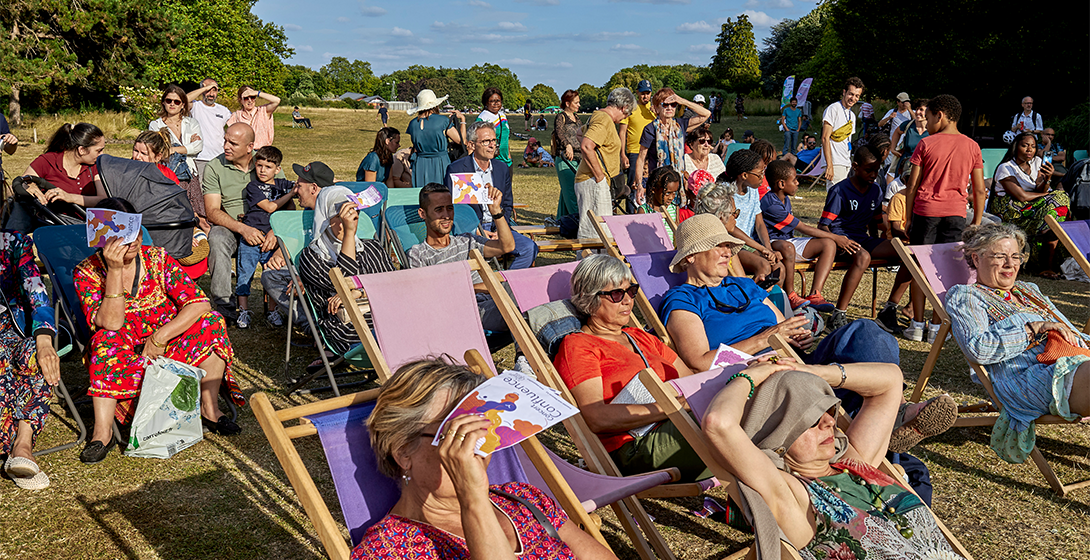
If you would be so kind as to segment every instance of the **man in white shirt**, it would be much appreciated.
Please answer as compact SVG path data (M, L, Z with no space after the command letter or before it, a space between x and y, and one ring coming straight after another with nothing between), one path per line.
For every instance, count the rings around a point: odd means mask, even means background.
M850 109L859 100L864 88L863 82L857 77L851 77L846 81L841 100L828 106L823 114L821 138L823 155L826 163L825 177L827 190L847 178L851 165L850 140L855 131L856 116Z
M230 110L216 101L219 90L218 84L214 79L206 78L201 83L199 88L188 93L187 97L191 105L190 113L200 124L204 145L203 149L195 158L199 178L203 177L207 163L224 152L223 148L225 125L231 114Z
M1040 136L1044 129L1041 115L1034 112L1033 109L1034 102L1032 98L1028 96L1022 99L1022 105L1023 111L1015 116L1012 121L1011 131L1018 133L1028 131Z
M901 92L896 96L897 104L895 109L890 109L879 123L880 128L888 122L891 124L890 131L890 137L892 141L893 132L904 122L912 118L910 96L905 92Z

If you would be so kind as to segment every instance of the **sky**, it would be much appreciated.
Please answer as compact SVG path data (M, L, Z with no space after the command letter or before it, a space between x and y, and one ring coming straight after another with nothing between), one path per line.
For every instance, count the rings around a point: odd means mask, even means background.
M376 76L414 65L465 69L486 62L510 68L527 88L542 82L559 92L586 83L602 87L615 71L632 65L709 64L715 50L715 39L724 20L746 13L753 24L758 51L771 26L785 18L798 19L816 6L813 0L457 0L443 2L420 0L310 0L260 0L251 11L261 19L283 27L296 54L286 62L318 69L335 56L370 62Z

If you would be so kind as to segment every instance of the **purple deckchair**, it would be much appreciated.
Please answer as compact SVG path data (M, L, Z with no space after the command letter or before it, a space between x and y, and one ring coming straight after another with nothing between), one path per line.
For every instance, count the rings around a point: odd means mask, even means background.
M500 273L508 283L519 309L525 311L540 305L570 297L571 277L579 261L545 266L540 266L524 269L501 271Z
M921 268L935 292L940 302L945 306L945 296L949 288L955 285L976 283L976 271L971 269L965 264L963 255L960 250L962 243L954 243L927 245L911 245L906 247L916 258Z
M639 214L608 216L603 216L602 221L608 227L609 231L615 242L620 253L625 256L641 253L652 253L664 251L672 251L674 247L660 213L651 213L647 214Z
M1081 221L1073 221L1059 222L1059 225L1071 240L1078 251L1084 258L1090 259L1090 221L1083 220Z
M669 271L669 265L676 252L671 250L663 252L627 255L626 258L630 264L633 275L652 306L656 311L660 309L663 298L669 289L685 282L686 275L682 273L674 273Z

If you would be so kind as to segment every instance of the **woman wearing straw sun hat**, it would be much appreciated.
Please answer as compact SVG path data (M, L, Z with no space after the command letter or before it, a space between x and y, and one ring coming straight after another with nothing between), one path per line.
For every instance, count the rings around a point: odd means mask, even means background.
M450 117L439 114L438 108L447 100L449 96L438 98L431 89L423 89L417 95L417 106L407 111L408 115L417 115L410 122L406 131L412 140L412 187L422 187L431 182L442 183L445 171L450 162L447 150L448 140L460 144L465 136L465 119L461 112L452 109L451 115L458 121L459 131L453 131Z

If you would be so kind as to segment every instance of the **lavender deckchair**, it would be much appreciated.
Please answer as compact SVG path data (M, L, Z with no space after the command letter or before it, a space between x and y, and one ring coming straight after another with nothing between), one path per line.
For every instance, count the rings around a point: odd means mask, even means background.
M355 306L348 306L347 311L382 381L387 380L396 368L410 361L431 356L447 355L455 359L472 350L480 356L482 370L495 370L480 321L471 275L472 271L491 270L479 252L475 252L472 260L386 273L344 277L339 268L332 269L329 275L342 298L347 297L350 286L364 290L370 303L375 335L367 326L362 315ZM626 497L678 479L677 469L666 469L638 477L618 477L610 473L596 474L572 467L562 459L545 450L551 462L574 489L573 500L565 502L564 496L554 493L570 517L577 520L580 515L589 520L588 512L617 501L617 496Z
M945 296L949 288L957 284L964 284L976 281L976 274L965 263L961 252L957 250L961 243L914 246L907 246L895 239L893 244L912 276L934 308L934 312L941 320L940 328L912 395L912 401L919 402L933 369L946 335L951 329L950 318L944 307ZM1073 490L1090 485L1090 479L1067 484L1063 484L1038 448L1034 447L1030 456L1053 490L1062 496ZM1001 410L1003 405L998 399L986 368L976 363L962 350L968 363L979 379L991 401L991 407L982 410L978 405L972 405L967 412L982 411L989 412ZM960 418L955 422L955 426L982 426L993 425L997 417L993 414ZM1045 415L1035 420L1037 424L1072 424L1062 417L1052 415Z
M1059 222L1049 214L1045 219L1051 229L1076 261L1085 274L1090 275L1090 221L1084 220ZM1088 319L1083 331L1090 332L1090 319Z

